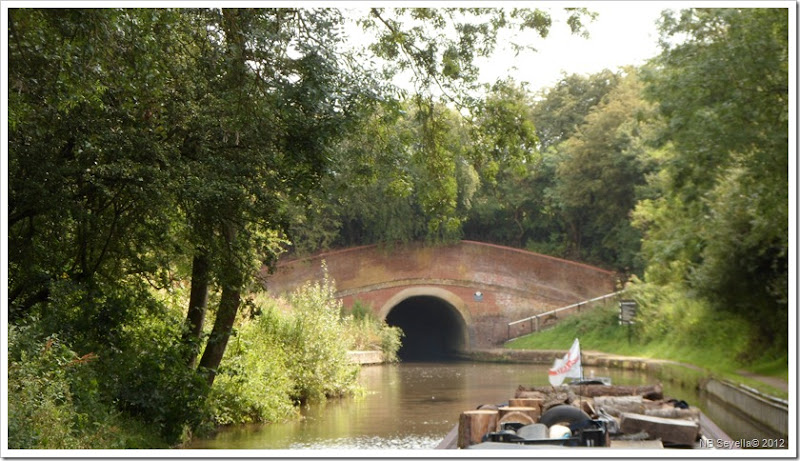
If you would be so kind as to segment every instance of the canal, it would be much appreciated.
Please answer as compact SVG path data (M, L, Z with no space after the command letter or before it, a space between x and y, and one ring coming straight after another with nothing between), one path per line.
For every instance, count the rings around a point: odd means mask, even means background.
M420 362L388 365L364 366L359 377L364 391L362 396L328 402L303 408L301 420L287 423L237 426L223 429L212 438L194 440L188 448L213 449L432 449L455 426L461 412L485 403L501 403L511 397L518 386L547 385L547 365L470 362ZM767 437L771 435L721 404L690 389L664 383L664 395L686 401L702 410L735 440L754 437ZM641 385L655 383L656 379L637 371L585 367L585 375L610 376L615 384Z

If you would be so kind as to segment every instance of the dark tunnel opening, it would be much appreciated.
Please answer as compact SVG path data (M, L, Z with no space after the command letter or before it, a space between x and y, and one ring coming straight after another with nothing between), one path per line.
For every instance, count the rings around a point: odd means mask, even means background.
M402 361L436 361L451 360L456 358L455 353L464 349L466 344L466 328L464 320L461 315L450 303L434 296L414 296L404 300L395 306L388 314L386 318L387 325L400 327L403 331L402 345L397 354Z

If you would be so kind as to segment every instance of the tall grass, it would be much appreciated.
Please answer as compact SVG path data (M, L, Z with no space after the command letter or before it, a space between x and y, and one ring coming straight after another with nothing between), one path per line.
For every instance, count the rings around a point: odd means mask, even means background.
M355 390L358 366L350 362L347 356L349 346L339 314L341 307L339 301L334 298L334 284L326 277L323 281L307 283L283 299L275 299L265 295L256 296L252 300L256 314L239 320L236 329L236 335L229 343L211 394L215 423L222 425L251 422L273 422L295 417L297 404L345 395Z
M378 319L370 307L357 300L349 310L342 310L342 317L347 334L350 338L352 350L379 350L383 353L385 362L395 362L399 361L397 353L401 345L403 333L399 327L393 327Z
M611 302L586 313L565 319L550 329L509 342L506 347L517 349L567 349L575 337L580 338L583 350L596 350L608 353L672 360L692 364L718 373L729 374L743 368L750 368L762 363L785 363L774 351L754 349L756 334L749 320L714 310L709 304L699 299L692 298L674 287L661 287L644 284L635 284L625 293L637 301L638 307L636 322L633 326L620 325L618 320L619 308L617 302Z

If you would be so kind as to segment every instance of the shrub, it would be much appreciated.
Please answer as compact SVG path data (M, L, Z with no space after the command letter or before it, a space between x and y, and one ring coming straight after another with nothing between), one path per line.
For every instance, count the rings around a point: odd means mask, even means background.
M8 398L9 448L18 449L154 448L166 446L155 431L139 422L123 415L104 399L100 389L98 368L94 353L80 357L55 335L46 336L29 325L9 325L8 331L9 363Z
M286 356L279 337L265 333L264 323L279 322L271 308L260 314L259 320L246 320L239 329L236 336L229 342L224 359L219 369L210 397L215 424L224 425L255 422L271 422L285 420L296 416L297 412L291 401L292 384L288 371L290 358Z
M297 415L296 404L341 396L355 390L358 366L350 362L346 354L352 343L348 336L345 323L340 317L341 303L333 296L335 289L333 282L326 275L322 281L305 284L286 298L277 299L264 295L256 295L251 301L253 315L238 320L235 337L231 338L210 394L214 423L221 424L280 421Z
M73 353L58 341L57 337L52 336L41 342L24 337L31 329L19 329L9 325L8 411L8 447L14 449L40 448L59 449L80 448L80 442L73 432L73 421L77 415L73 405L65 365L73 359Z
M116 401L120 409L146 423L158 431L171 446L183 441L192 428L200 428L211 418L206 402L208 387L204 378L186 364L185 346L180 342L183 319L179 312L163 309L144 312L121 331L122 347L108 351L107 357L101 362L104 367L104 376L109 376L108 392Z
M394 362L398 361L397 353L401 345L402 331L399 327L392 327L376 317L372 309L357 300L351 308L349 314L343 314L343 322L346 327L347 333L352 342L352 348L356 350L381 350L384 355L384 359L389 362Z
M327 276L327 271L323 266L324 276L321 281L307 283L289 295L287 300L293 309L292 318L280 331L288 356L292 357L292 363L289 371L294 387L292 398L301 403L310 400L322 400L328 397L341 396L352 390L359 368L348 359L347 352L353 347L345 334L339 314L342 308L341 302L335 298L335 283Z

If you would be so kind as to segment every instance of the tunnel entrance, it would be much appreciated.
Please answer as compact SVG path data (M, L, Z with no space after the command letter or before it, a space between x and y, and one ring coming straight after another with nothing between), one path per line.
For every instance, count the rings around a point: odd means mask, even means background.
M402 361L441 361L455 358L455 353L464 349L466 344L466 327L465 322L460 313L449 302L434 296L412 296L402 301L392 308L386 317L387 324L401 328L405 335L402 340L402 345L397 354Z

